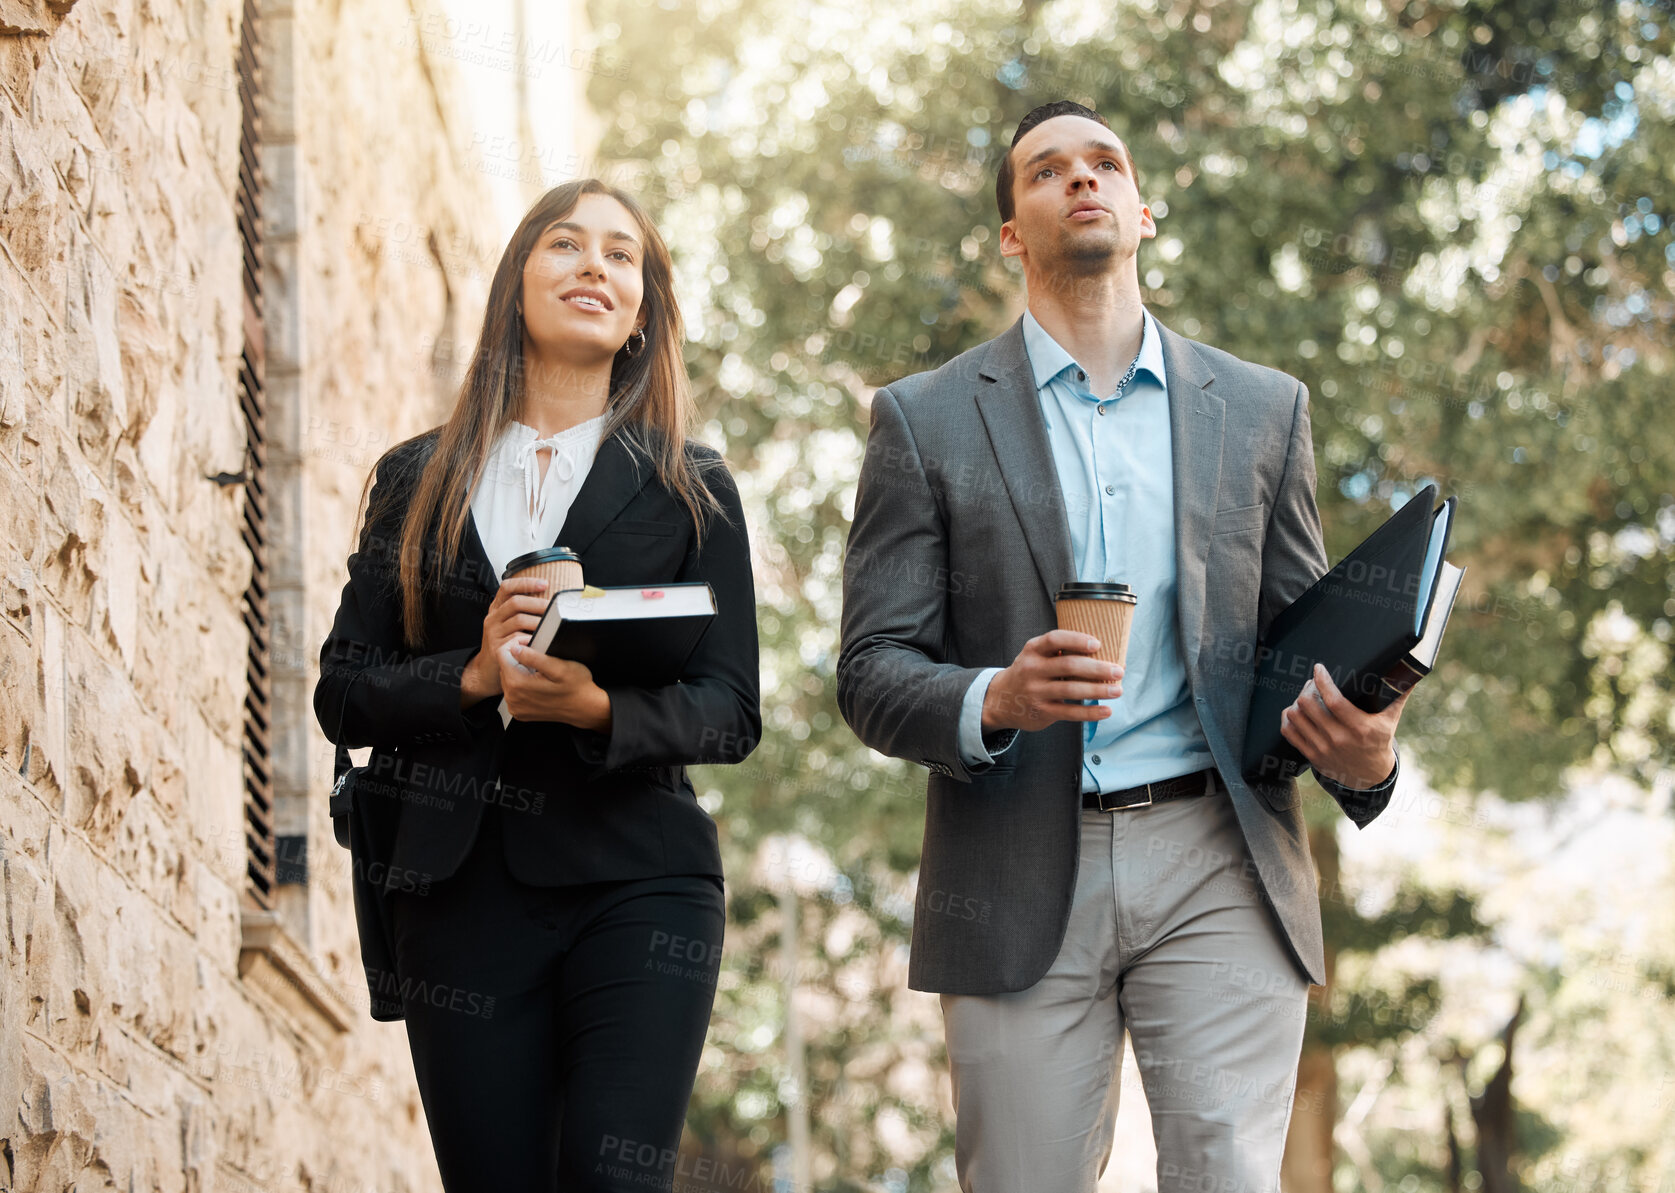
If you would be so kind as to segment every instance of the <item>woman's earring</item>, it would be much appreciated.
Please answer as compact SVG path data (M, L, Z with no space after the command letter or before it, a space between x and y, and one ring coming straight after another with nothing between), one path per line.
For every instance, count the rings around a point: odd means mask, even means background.
M636 328L625 343L623 350L630 357L636 356L645 349L646 336L642 328Z

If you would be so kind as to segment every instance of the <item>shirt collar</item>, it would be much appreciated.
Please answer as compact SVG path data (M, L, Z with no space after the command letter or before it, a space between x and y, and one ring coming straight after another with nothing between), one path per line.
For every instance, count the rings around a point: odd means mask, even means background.
M1081 369L1077 361L1040 324L1026 308L1022 331L1037 390L1043 390L1066 369L1076 370ZM1142 339L1136 376L1149 371L1159 386L1168 389L1160 333L1149 311L1142 307ZM1073 382L1076 387L1085 388L1085 382Z
M508 420L496 440L495 446L504 445L511 448L517 448L528 442L538 441L544 446L569 448L598 438L608 418L608 411L548 437L542 437L536 428L515 419Z

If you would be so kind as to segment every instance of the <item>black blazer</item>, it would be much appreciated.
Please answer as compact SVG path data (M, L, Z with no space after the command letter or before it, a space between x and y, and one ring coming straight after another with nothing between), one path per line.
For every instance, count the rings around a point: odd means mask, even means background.
M323 645L314 709L325 735L336 744L374 749L357 791L380 807L393 835L387 862L394 887L418 888L453 874L474 841L484 806L492 800L504 811L506 862L519 880L546 886L679 874L721 874L715 824L697 803L686 765L740 762L760 738L758 647L749 546L738 492L716 451L688 442L688 455L715 464L704 472L726 515L710 517L700 551L685 506L657 481L650 459L618 434L604 440L556 541L580 554L587 582L603 586L708 581L718 609L677 684L654 688L611 687L612 727L608 735L557 723L500 722L497 696L461 710L458 695L464 666L480 648L483 620L499 584L471 519L455 566L426 591L425 637L415 652L402 647L396 577L400 525L413 485L438 440L435 429L395 448L378 467L370 510L330 634Z

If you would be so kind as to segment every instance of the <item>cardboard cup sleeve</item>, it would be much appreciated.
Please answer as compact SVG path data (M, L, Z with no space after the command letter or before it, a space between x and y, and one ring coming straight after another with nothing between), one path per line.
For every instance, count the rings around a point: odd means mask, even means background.
M1129 637L1137 600L1126 584L1065 584L1055 602L1059 628L1093 635L1102 646L1095 656L1103 661L1125 666Z

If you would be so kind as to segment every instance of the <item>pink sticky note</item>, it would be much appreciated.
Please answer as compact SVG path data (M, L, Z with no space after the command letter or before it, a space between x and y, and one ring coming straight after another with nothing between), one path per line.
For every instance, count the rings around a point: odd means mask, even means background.
M651 589L642 589L641 593L642 599L660 599L664 598L665 594L663 590Z

